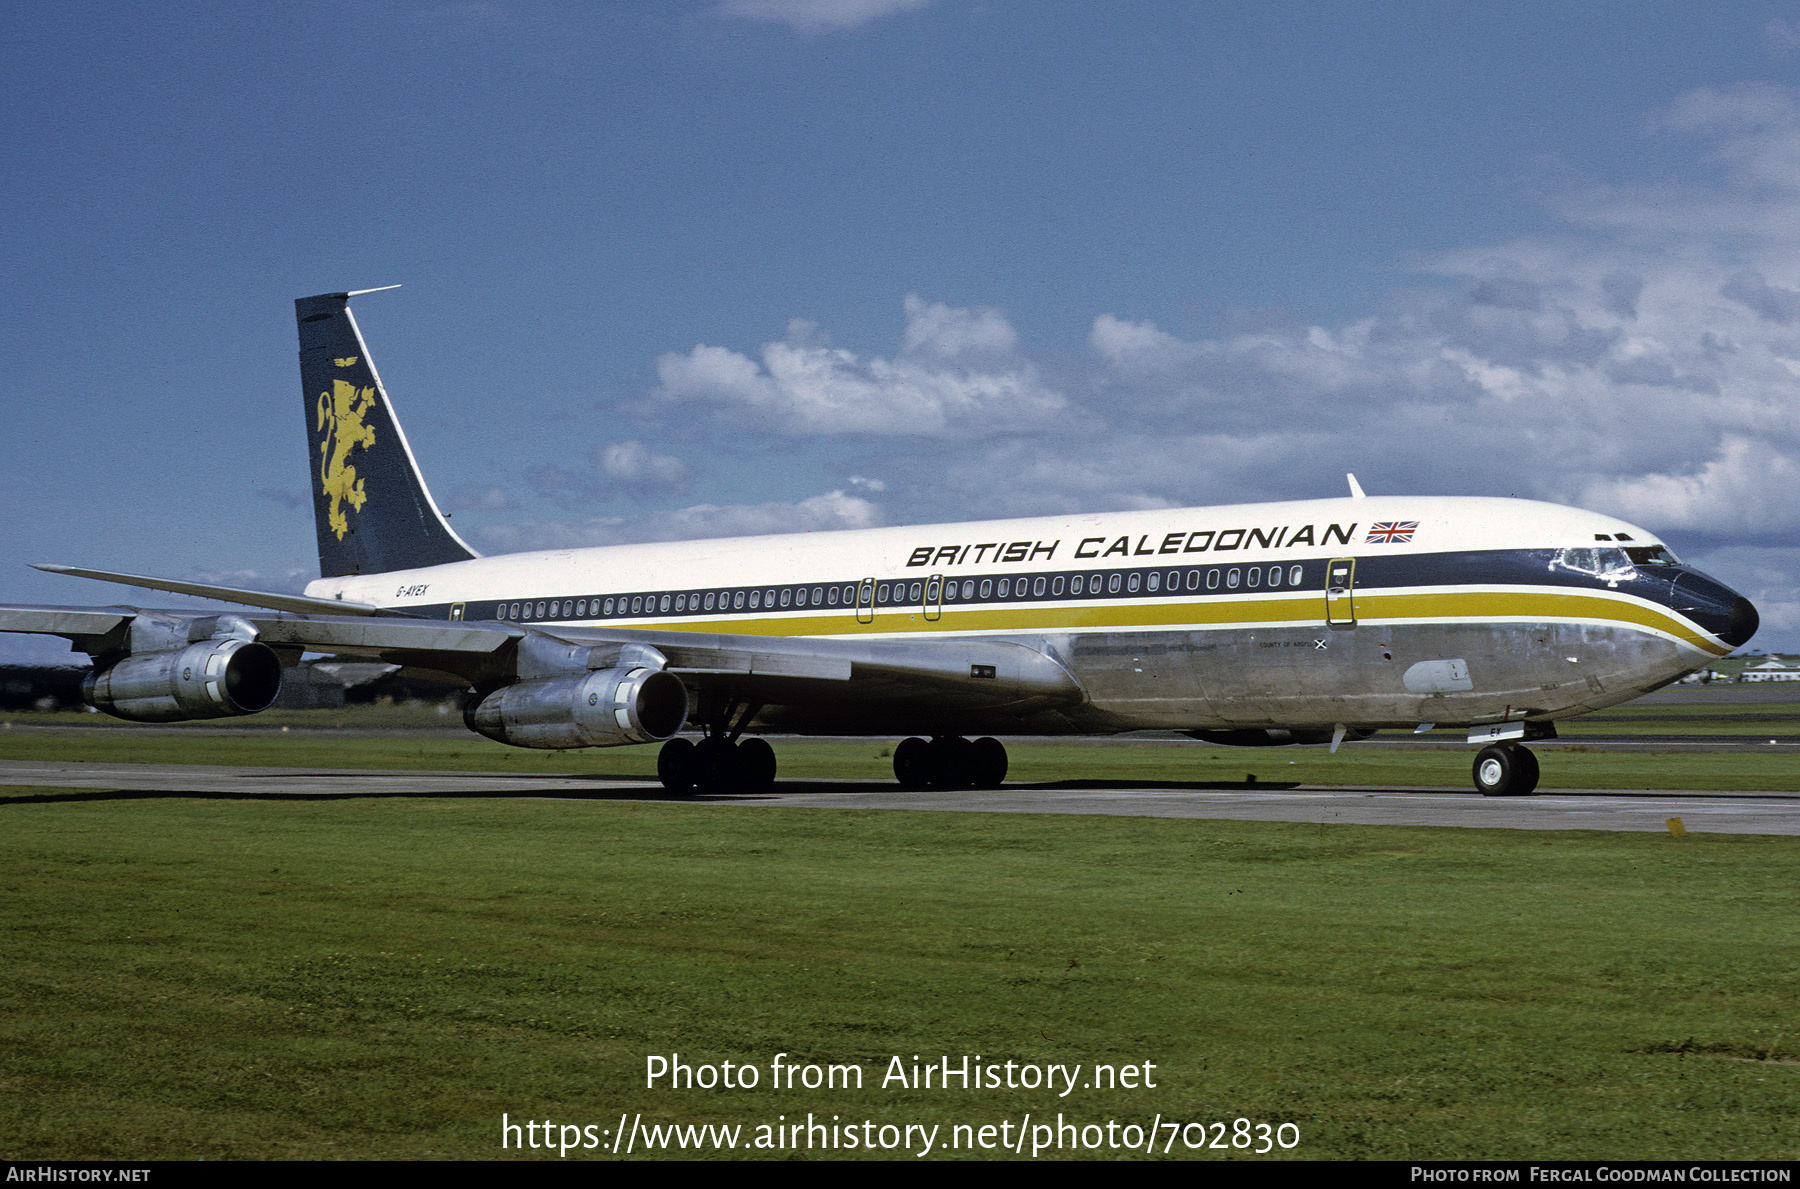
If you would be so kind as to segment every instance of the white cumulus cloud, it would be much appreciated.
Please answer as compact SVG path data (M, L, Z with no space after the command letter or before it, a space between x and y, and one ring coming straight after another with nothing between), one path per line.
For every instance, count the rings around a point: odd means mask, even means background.
M1035 366L1019 354L1017 334L999 311L958 309L909 297L906 302L908 321L902 348L893 358L868 357L819 343L812 324L795 321L786 340L764 344L759 362L730 349L701 344L685 354L667 353L657 361L661 402L710 404L736 416L748 415L786 434L916 436L972 435L1051 429L1068 407L1067 398L1044 383Z
M785 24L801 32L813 33L854 28L896 13L924 8L932 0L721 0L714 11L721 16Z
M499 552L581 547L651 541L699 539L877 527L883 522L880 506L839 489L792 502L728 505L700 504L631 517L596 517L574 522L519 522L486 526L478 534L483 543Z

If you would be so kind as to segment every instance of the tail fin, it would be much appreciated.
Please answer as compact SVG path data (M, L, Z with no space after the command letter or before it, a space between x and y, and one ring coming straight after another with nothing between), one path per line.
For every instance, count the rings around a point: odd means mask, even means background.
M296 307L321 577L378 573L467 560L478 556L452 531L431 498L348 307L350 292L296 299Z

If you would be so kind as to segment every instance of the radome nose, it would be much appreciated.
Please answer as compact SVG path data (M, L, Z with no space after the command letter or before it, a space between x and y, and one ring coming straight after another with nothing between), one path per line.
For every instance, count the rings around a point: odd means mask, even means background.
M1732 603L1727 619L1725 630L1720 633L1720 638L1735 649L1747 643L1760 627L1760 617L1753 604L1747 599L1740 596Z
M1714 578L1694 570L1686 570L1675 578L1670 591L1670 608L1688 617L1734 649L1746 644L1759 628L1760 616L1751 602Z

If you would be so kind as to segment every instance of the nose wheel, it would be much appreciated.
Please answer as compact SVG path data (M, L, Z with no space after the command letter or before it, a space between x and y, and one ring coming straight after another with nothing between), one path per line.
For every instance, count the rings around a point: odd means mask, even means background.
M1534 753L1521 745L1506 746L1488 746L1478 753L1473 764L1473 779L1477 791L1486 796L1521 796L1533 793L1538 783L1540 772L1538 761Z

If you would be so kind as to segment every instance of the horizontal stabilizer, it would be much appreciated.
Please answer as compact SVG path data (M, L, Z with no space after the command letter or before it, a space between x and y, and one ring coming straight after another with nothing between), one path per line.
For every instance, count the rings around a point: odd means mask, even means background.
M326 614L351 616L383 614L385 610L368 604L309 598L304 596L255 591L161 578L141 576L49 564L39 564L32 567L43 571L123 584L143 588L207 598L244 605L303 614Z

